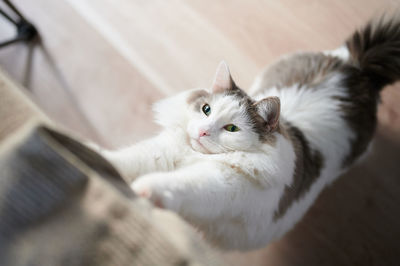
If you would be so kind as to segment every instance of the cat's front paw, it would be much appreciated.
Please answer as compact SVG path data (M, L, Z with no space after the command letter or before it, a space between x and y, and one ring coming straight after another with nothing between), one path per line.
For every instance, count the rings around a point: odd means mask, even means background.
M151 201L154 205L158 207L172 210L177 211L180 205L180 201L178 197L174 192L171 186L165 181L168 181L167 177L163 176L163 174L150 174L141 177L131 183L131 187L138 196L145 198Z

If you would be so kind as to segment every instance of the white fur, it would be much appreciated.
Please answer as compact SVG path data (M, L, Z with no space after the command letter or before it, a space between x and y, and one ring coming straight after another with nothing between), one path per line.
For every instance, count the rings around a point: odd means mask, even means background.
M279 90L275 88L257 88L262 82L258 77L252 91L262 92L252 96L256 101L271 96L278 96L281 102L281 119L289 122L302 130L311 147L320 151L324 159L324 164L320 175L305 196L293 203L283 217L274 222L273 217L283 193L285 186L292 184L295 165L295 154L291 141L275 131L276 142L272 144L259 142L258 135L252 131L245 111L232 96L212 95L207 103L211 106L211 112L208 117L200 110L195 110L186 102L192 91L188 91L155 104L156 121L165 128L158 136L119 151L103 153L130 179L136 179L132 184L132 188L140 195L147 197L157 205L174 211L202 230L206 237L224 248L233 249L248 249L260 247L281 236L295 225L314 201L322 189L340 174L342 160L349 151L349 142L354 136L341 117L338 102L331 96L345 96L345 89L339 86L342 76L335 74L316 89L311 89L295 86ZM228 132L222 128L228 124L235 124L241 129L237 132ZM200 130L208 130L209 136L199 137Z
M348 60L350 55L348 50L346 46L344 45L334 50L324 51L323 53L326 55L328 55L340 58L345 61L347 61Z

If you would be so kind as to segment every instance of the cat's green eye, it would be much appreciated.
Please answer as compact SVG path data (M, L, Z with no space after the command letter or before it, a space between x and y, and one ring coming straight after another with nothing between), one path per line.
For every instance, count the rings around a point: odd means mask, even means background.
M202 108L202 110L206 116L209 116L211 112L211 108L208 104L204 104Z
M240 130L239 127L235 126L237 125L230 124L225 126L224 125L224 129L230 132L236 132Z

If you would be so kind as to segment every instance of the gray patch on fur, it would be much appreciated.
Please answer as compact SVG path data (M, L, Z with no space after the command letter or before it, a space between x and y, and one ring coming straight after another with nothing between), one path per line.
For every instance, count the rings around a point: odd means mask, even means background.
M278 209L275 211L273 219L276 221L285 215L290 206L296 201L298 200L308 192L310 188L315 182L320 175L321 170L324 164L324 159L321 152L317 150L312 150L304 134L297 127L287 124L286 127L286 131L294 147L296 157L295 162L295 166L293 180L292 184L288 186L285 186L284 193L279 202Z
M233 96L239 101L239 105L244 106L247 114L253 127L254 132L258 134L260 141L264 142L268 142L272 144L274 142L275 138L268 129L268 124L258 112L256 106L256 102L250 97L241 89L234 84L233 88L224 92L225 95ZM276 129L279 130L279 125Z
M294 85L301 87L315 88L343 66L344 62L339 58L322 54L323 53L299 53L286 58L282 59L265 70L262 76L262 82L260 86L261 91L257 91L257 93L263 92L263 90L274 87L278 89L288 88Z
M210 94L205 90L195 90L197 91L193 91L188 97L187 100L186 100L189 105L192 105L194 110L200 111L200 108L203 103L204 103L205 99L209 97Z

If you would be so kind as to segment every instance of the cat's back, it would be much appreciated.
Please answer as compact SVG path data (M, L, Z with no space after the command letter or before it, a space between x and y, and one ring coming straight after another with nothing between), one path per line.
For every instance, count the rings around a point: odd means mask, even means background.
M275 88L279 90L286 90L291 88L300 89L302 88L315 89L331 76L339 73L344 64L344 60L347 54L344 51L341 57L322 53L298 53L284 57L265 69L256 79L250 90L250 95L256 98L258 95L266 93L270 89Z
M250 95L256 100L260 100L266 97L273 96L279 97L281 102L281 120L299 129L305 136L312 146L319 149L325 150L330 154L329 150L336 150L335 146L344 149L348 144L346 141L353 137L353 135L346 122L341 118L344 106L340 99L348 98L348 92L343 83L345 76L342 70L347 66L342 55L336 56L335 54L313 53L300 53L285 57L266 69L256 80L251 90Z

